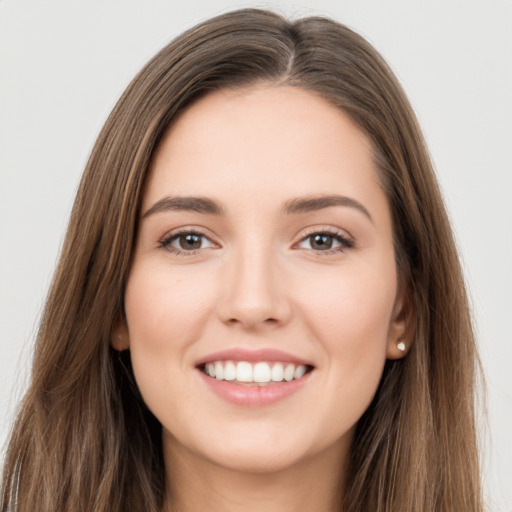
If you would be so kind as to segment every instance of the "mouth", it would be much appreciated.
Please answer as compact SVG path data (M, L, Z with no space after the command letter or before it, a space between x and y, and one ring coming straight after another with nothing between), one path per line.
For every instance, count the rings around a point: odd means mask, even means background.
M301 394L301 389L311 387L306 383L313 382L312 376L315 372L315 367L311 362L298 357L293 354L272 348L251 349L241 348L233 348L211 354L196 362L195 367L207 389L222 400L238 407L258 407L267 406L284 401L297 394Z
M225 381L229 383L244 386L262 386L277 385L302 379L307 374L313 371L313 366L308 364L280 361L256 361L252 362L246 361L220 360L216 360L198 365L198 369L205 375L218 381Z

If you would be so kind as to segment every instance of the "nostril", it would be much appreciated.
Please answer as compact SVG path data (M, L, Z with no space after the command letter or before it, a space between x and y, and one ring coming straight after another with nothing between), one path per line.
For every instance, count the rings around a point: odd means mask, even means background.
M248 328L256 328L260 325L266 325L270 326L272 325L276 325L280 322L278 319L270 317L260 321L256 318L245 317L245 318L241 317L241 318L232 317L227 320L227 324L235 325L239 324L244 326Z

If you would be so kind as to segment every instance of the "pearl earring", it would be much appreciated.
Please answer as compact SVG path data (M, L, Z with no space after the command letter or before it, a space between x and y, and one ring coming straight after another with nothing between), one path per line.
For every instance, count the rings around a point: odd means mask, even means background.
M404 352L406 348L405 342L403 341L399 341L396 346L399 351Z

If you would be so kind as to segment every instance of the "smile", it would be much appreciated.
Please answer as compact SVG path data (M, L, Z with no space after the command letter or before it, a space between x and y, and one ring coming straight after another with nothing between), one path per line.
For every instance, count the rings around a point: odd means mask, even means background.
M236 406L249 407L255 407L268 406L286 399L297 393L311 381L315 368L311 361L304 359L293 354L272 348L252 349L233 348L210 354L195 363L197 372L207 389L222 400Z
M302 378L308 372L313 368L304 364L297 364L289 362L271 362L261 361L252 363L245 361L229 361L217 360L202 365L201 370L210 377L219 380L228 381L235 384L248 385L263 385L274 384L282 382L288 382Z

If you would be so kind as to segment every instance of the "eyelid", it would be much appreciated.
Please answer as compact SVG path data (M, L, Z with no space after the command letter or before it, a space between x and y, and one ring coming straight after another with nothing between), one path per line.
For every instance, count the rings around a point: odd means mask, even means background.
M352 236L344 230L330 226L323 226L311 226L302 231L298 240L292 245L292 249L301 249L319 256L343 252L353 247L355 242ZM160 238L158 242L158 247L166 250L171 253L183 256L193 256L206 249L219 248L221 247L219 243L215 241L213 236L204 231L210 231L198 226L191 225L172 229ZM322 234L332 237L338 241L339 245L333 248L321 250L314 249L302 248L299 245L310 237L317 234ZM211 245L208 247L201 247L197 249L186 250L170 245L179 237L188 234L193 234L205 238Z
M205 233L206 229L196 226L188 226L176 228L168 232L161 237L158 242L158 247L168 251L170 253L182 256L193 256L206 249L219 248L220 246L213 238L211 235ZM191 234L197 235L209 241L212 246L197 248L199 249L187 250L182 249L170 245L181 236Z
M301 233L298 241L293 244L292 248L301 249L320 256L343 252L354 247L355 241L353 237L345 231L331 226L323 226L313 226L306 228L306 230ZM300 247L298 245L310 237L317 234L321 234L330 236L336 239L341 244L334 248L322 250L309 249Z

